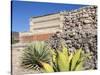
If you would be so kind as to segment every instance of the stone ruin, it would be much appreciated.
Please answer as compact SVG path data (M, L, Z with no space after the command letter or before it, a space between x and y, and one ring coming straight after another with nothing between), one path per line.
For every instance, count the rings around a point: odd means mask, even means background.
M97 69L97 6L87 6L76 10L70 11L72 12L68 12L66 11L62 13L63 17L62 23L63 22L62 32L58 32L51 37L48 41L51 47L52 46L54 48L56 48L60 46L61 42L61 39L62 41L63 39L66 44L70 52L72 52L77 49L82 48L86 53L90 52L94 53L93 54L92 60L87 60L86 64L84 66L86 70L90 68Z

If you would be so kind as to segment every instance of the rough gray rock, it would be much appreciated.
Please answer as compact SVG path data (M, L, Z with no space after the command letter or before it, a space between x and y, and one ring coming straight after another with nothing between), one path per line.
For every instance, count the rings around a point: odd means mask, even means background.
M78 10L72 11L63 15L64 18L63 23L63 29L62 27L63 32L61 34L60 32L55 34L55 35L50 38L49 42L50 46L54 48L54 49L60 46L62 40L64 40L64 41L69 49L70 52L72 52L76 49L82 48L85 52L85 53L92 52L93 54L92 60L88 60L85 65L85 69L87 69L91 67L94 69L98 68L97 67L97 7L95 6L87 6L89 7L82 8ZM60 37L57 36L59 33Z

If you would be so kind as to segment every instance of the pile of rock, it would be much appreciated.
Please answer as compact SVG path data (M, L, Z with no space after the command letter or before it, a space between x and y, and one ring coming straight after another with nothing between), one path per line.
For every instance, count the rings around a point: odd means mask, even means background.
M61 43L58 43L62 40L64 40L70 51L71 52L72 52L76 49L82 48L86 53L88 52L92 52L93 54L93 59L86 62L89 62L87 63L86 63L85 68L87 69L92 68L96 69L97 67L97 7L95 6L88 6L84 7L80 9L69 12L64 13L63 16L63 26L62 31L64 32L59 33L61 32L57 32L54 36L53 35L49 41L50 45L54 48L61 46L59 44Z

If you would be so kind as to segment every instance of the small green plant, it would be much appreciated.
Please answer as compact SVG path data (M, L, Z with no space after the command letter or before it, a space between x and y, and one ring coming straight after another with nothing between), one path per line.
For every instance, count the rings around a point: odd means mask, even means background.
M78 70L82 70L82 67L83 61L78 61L82 58L81 55L81 49L77 50L76 52L72 54L72 52L69 56L67 48L63 48L63 50L62 51L58 51L57 49L57 53L55 57L57 57L54 59L58 61L56 62L52 61L55 62L53 63L57 65L55 66L57 71L71 71ZM81 62L82 64L81 63L80 68L77 68Z
M47 63L48 63L51 61L51 57L50 52L47 48L46 44L43 42L35 42L33 43L27 47L27 48L23 50L22 62L21 65L22 66L25 68L32 69L40 71L42 67L43 68L45 69L46 66L48 66ZM45 66L43 65L45 64L47 65ZM50 67L49 66L49 68L50 68Z

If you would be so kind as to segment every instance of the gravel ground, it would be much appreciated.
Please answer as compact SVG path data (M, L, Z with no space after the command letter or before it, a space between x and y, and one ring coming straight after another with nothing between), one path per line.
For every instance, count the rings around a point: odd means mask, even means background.
M22 50L24 49L16 48L12 48L12 75L20 75L29 74L38 73L32 70L28 70L21 67L20 64L21 60L20 62L21 59L20 58L22 54Z

